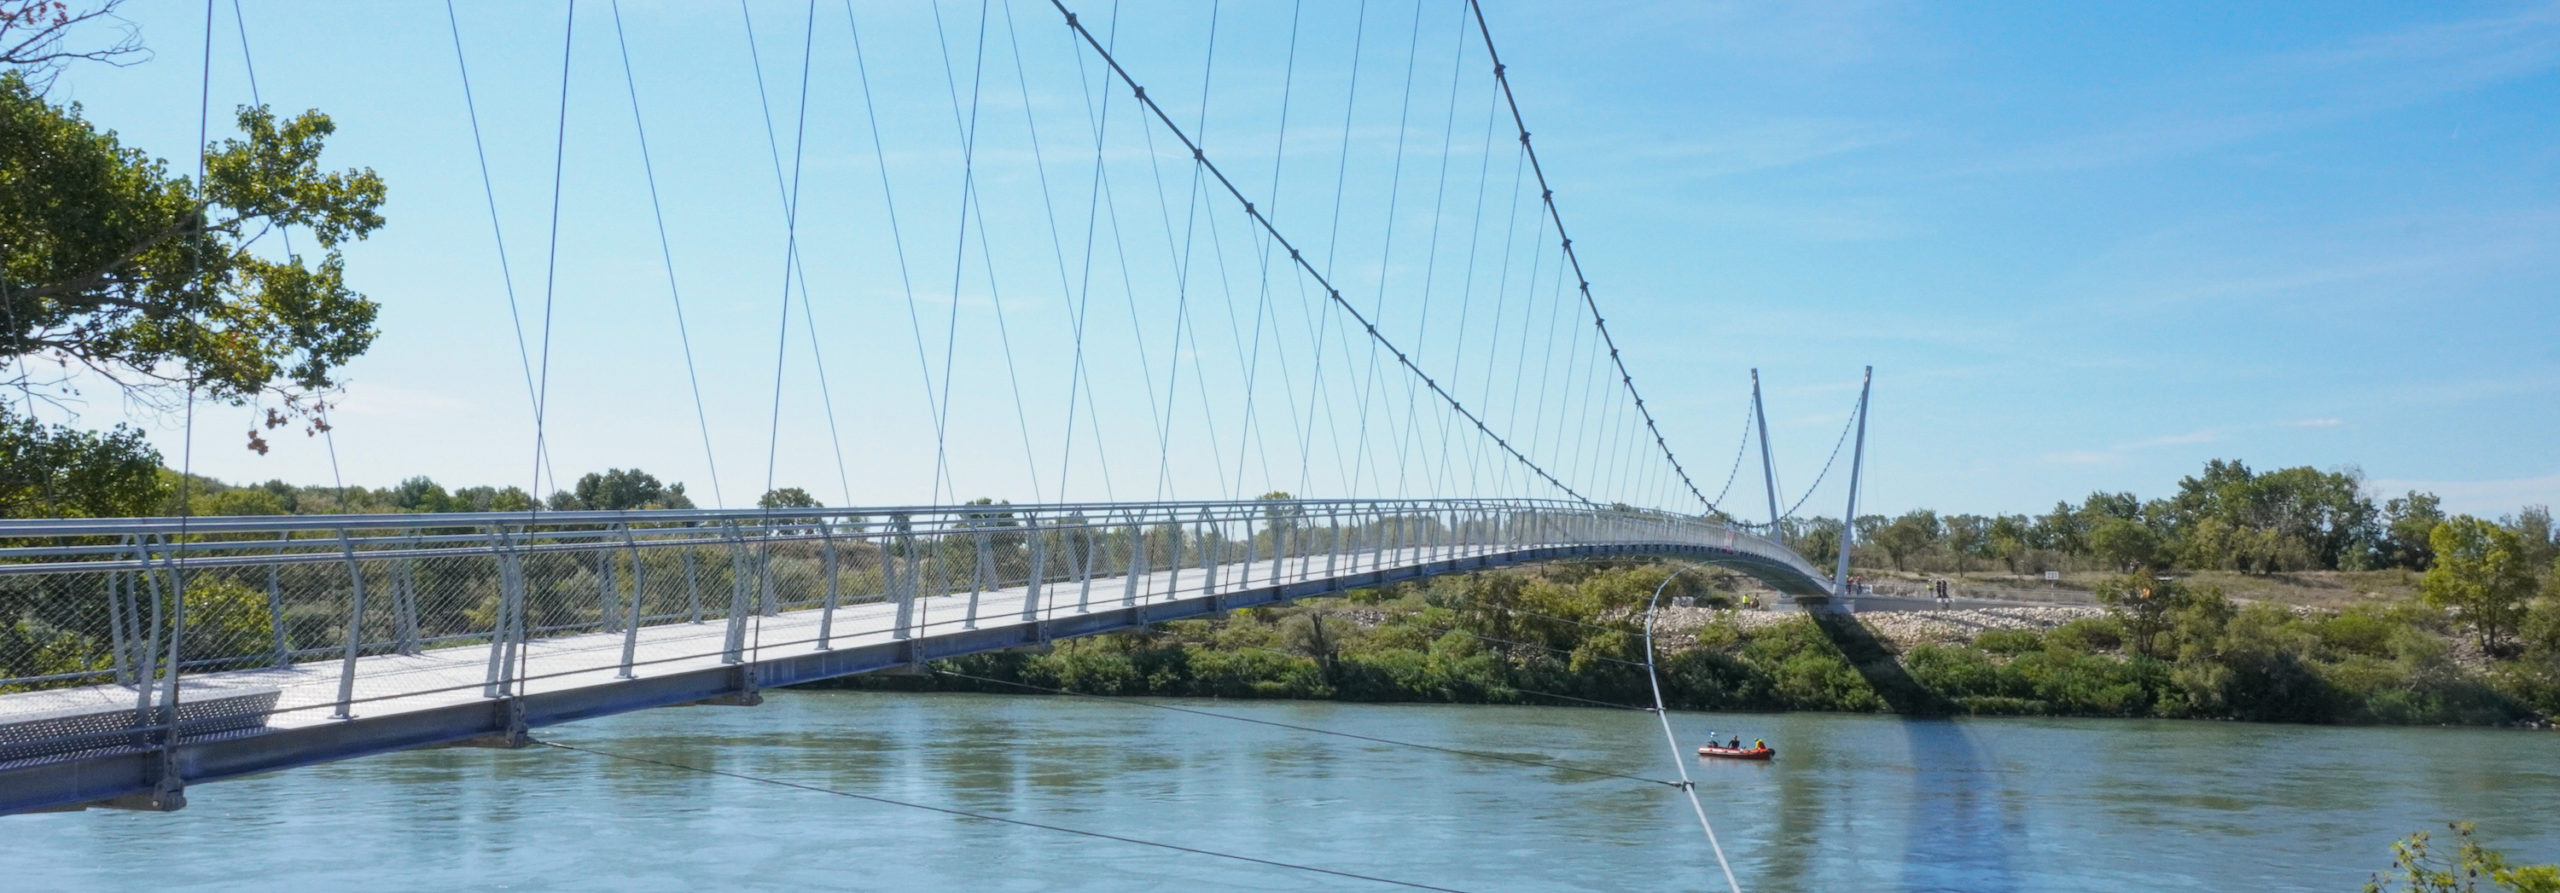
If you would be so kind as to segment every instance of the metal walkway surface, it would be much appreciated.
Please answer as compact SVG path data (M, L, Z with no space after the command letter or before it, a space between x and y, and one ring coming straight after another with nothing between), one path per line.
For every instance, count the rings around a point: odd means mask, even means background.
M1697 519L1510 502L1253 502L1238 503L586 514L472 516L192 519L187 539L153 542L155 522L56 522L56 538L88 537L92 544L0 548L0 593L55 597L52 615L77 619L84 594L101 594L109 655L81 657L82 669L1 679L0 813L99 805L167 809L184 805L184 785L381 752L458 743L520 745L528 728L659 706L706 702L753 704L763 689L1481 568L1582 556L1667 555L1734 566L1796 596L1822 596L1830 583L1783 546ZM328 629L339 641L300 649L293 637ZM23 523L0 526L0 542L29 543Z

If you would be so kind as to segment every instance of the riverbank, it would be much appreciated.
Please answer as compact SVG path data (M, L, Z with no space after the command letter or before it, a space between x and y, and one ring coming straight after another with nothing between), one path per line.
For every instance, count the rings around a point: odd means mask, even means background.
M2560 650L2542 648L2500 661L2463 653L2445 617L2405 601L2330 611L2203 597L2135 637L2123 617L2101 607L2051 606L1877 614L1823 621L1801 615L1733 609L1735 581L1685 576L1672 580L1656 629L1664 702L1675 709L2192 718L2352 724L2533 725L2560 713ZM1641 609L1669 568L1645 563L1578 563L1469 575L1203 620L1176 621L1138 632L1060 642L1046 649L941 660L925 675L855 677L833 685L874 690L1059 691L1083 694L1640 707L1649 703Z

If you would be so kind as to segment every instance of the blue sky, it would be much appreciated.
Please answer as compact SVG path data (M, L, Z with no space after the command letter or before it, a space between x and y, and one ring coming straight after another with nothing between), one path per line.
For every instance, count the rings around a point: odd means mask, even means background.
M1848 414L1862 364L1878 369L1862 510L2035 511L2097 489L2160 495L2209 458L2362 469L2378 490L2434 490L2484 515L2560 500L2560 4L1486 4L1494 36L1602 312L1665 435L1701 488L1716 494L1732 467L1751 368L1761 369L1788 501L1817 475ZM1316 419L1302 279L1254 274L1256 243L1230 199L1185 205L1190 171L1162 129L1142 131L1124 90L1108 114L1105 163L1131 269L1087 286L1089 371L1071 451L1061 437L1101 75L1044 3L992 1L974 154L979 207L956 265L962 133L980 4L820 4L813 36L804 5L753 4L764 79L786 170L793 158L801 47L810 38L806 137L799 142L807 311L795 303L774 445L776 323L786 241L775 150L736 8L633 0L622 5L720 490L731 505L775 482L832 500L1534 491L1337 329L1328 387L1342 402L1331 427ZM1459 230L1536 221L1475 210L1507 198L1516 149L1459 5L1303 4L1293 64L1287 2L1218 5L1205 112L1210 7L1130 0L1118 18L1121 60L1351 299L1471 406L1501 405L1518 354L1486 353L1484 249L1461 265ZM350 484L428 474L450 485L531 480L531 415L443 5L243 2L261 89L282 110L320 107L338 122L334 164L374 166L389 181L391 225L348 253L355 285L383 304L382 337L347 373L335 447ZM612 465L712 489L606 3L582 3L571 64L557 270L552 275L552 465L564 475ZM559 124L562 6L466 3L460 7L520 312L537 339L549 244L553 135ZM134 69L74 68L55 89L126 140L183 159L194 131L202 7L138 1L129 10L158 54ZM1489 423L1592 493L1695 508L1644 458L1628 404L1600 400L1571 422L1488 409ZM331 480L324 444L294 432L260 457L241 448L252 410L201 408L194 467L228 479ZM91 389L80 414L150 429L175 462L180 420ZM217 109L249 101L227 0L212 54ZM956 317L945 489L934 486L942 327ZM1259 364L1292 350L1301 382L1246 361L1259 306L1275 335ZM1726 500L1765 514L1755 455ZM1356 388L1371 388L1374 461L1358 446ZM815 322L832 405L819 395L804 323ZM1178 299L1195 323L1179 355L1170 319ZM1805 510L1836 513L1836 469ZM860 79L868 75L883 151L874 153Z

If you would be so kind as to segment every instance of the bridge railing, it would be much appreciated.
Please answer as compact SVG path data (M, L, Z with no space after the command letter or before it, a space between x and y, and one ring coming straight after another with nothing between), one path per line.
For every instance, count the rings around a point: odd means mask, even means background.
M265 712L345 719L375 701L442 691L458 697L503 698L544 680L547 667L632 677L681 661L747 662L774 649L831 649L847 635L910 637L1073 612L1109 609L1468 557L1567 546L1642 544L1719 550L1817 580L1822 575L1788 548L1704 519L1552 500L1282 500L780 509L0 521L0 762L33 753L9 722L36 701L8 692L47 692L44 712L89 717L110 702L133 719L79 734L82 746L126 743L137 728L215 735L230 727L174 707L240 695Z

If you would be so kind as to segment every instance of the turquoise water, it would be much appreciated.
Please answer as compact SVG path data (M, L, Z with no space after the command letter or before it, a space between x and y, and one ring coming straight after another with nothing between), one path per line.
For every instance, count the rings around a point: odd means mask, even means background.
M2486 842L2531 861L2560 862L2560 735L2520 731L2342 728L2089 720L1911 720L1860 715L1674 715L1684 745L1729 728L1779 747L1775 763L1688 762L1745 890L2352 890L2388 862L2391 839L2456 817L2479 821ZM1687 803L1669 788L1088 699L781 691L760 708L672 708L541 730L546 739L841 790L1467 890L1710 890L1724 887ZM99 811L0 818L0 889L513 890L954 889L1017 891L1164 889L1329 890L1391 887L1011 826L567 751L408 752L193 788L188 810L166 815ZM1260 702L1171 702L1260 719L1673 778L1660 729L1648 713L1591 709Z

